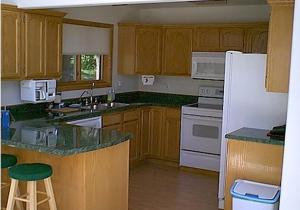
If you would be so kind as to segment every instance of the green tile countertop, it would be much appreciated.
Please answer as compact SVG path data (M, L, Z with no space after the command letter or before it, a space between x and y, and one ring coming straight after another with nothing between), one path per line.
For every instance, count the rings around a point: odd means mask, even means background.
M230 139L234 139L238 140L255 142L269 144L280 145L284 145L284 141L283 140L273 139L266 135L270 131L262 129L246 128L245 127L231 133L225 135L226 138Z
M130 139L132 134L118 132L117 130L83 127L67 124L64 122L60 122L52 120L40 119L36 119L34 120L21 121L13 123L8 129L1 129L1 133L2 145L7 145L13 147L41 152L53 155L64 156L72 155L104 148L119 144Z

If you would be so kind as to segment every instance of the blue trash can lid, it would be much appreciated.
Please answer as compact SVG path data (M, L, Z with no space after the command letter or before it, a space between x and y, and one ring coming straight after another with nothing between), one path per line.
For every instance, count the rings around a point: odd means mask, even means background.
M278 202L280 194L280 188L279 186L271 185L255 182L244 180L236 180L233 185L231 189L231 193L233 197L241 199L253 201L262 203L273 204L277 202Z

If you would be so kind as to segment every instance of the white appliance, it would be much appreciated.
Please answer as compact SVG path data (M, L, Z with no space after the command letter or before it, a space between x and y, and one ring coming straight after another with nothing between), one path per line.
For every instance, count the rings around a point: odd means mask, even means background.
M286 123L287 107L287 100L288 95L283 93L276 93L266 92L265 86L266 64L267 55L263 54L244 54L240 52L228 51L226 54L224 93L223 118L222 131L222 139L221 158L220 169L219 192L219 208L224 208L224 188L225 182L226 160L227 140L225 137L226 134L234 131L243 127L266 129L270 129L274 126L281 125Z
M180 165L190 167L203 169L215 171L219 171L221 142L222 110L223 98L223 88L209 87L200 87L199 92L198 103L194 104L186 105L182 107L181 128L181 140L180 161Z
M225 62L225 53L223 52L193 52L192 55L192 70L191 77L194 79L199 79L218 80L224 80Z
M56 85L56 80L23 80L20 85L21 91L21 100L35 103L46 102L54 101L55 99Z

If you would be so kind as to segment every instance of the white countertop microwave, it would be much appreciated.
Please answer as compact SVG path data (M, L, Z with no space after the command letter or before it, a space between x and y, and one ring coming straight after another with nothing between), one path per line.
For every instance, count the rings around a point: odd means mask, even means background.
M224 80L225 72L225 52L193 52L192 55L192 70L191 77L194 79L198 79L217 80Z

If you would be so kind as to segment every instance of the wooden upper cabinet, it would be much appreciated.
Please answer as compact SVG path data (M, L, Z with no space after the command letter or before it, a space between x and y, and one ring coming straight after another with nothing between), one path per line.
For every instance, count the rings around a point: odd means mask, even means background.
M165 159L172 161L179 162L179 158L180 132L180 116L181 114L180 109L171 108L167 108L165 112L165 116L163 134L163 139L164 143L163 146L164 150L163 155Z
M47 16L45 20L45 72L45 76L49 77L58 78L61 76L62 62L61 63L62 51L62 19L57 17L53 17Z
M130 75L135 74L135 66L136 48L135 27L134 25L128 26L119 25L118 30L118 73L123 74Z
M2 10L1 13L2 22L1 27L1 55L2 62L1 67L1 79L20 79L21 75L21 22L22 18L21 17L21 13L17 11Z
M222 28L220 31L220 46L221 50L225 51L230 50L234 50L243 51L244 45L244 29L238 28Z
M244 46L244 52L249 53L262 53L266 54L267 52L268 34L268 30L267 25L266 27L258 28L250 28L245 31Z
M141 74L160 74L161 70L161 49L162 31L160 27L149 27L145 26L147 27L137 27L136 30L136 59L135 72Z
M36 14L25 13L25 27L24 31L25 57L25 77L29 79L30 78L43 78L44 76L45 63L44 56L45 31L45 16Z
M193 51L195 52L200 51L198 52L220 51L220 33L218 28L210 27L212 28L198 27L194 29L193 40Z
M163 44L164 42L163 51L163 64L162 75L189 75L191 67L192 47L193 28L175 27L169 27L171 28L166 27L164 30L164 35Z
M269 27L268 51L267 66L266 85L267 91L274 92L288 92L290 66L291 58L291 51L292 39L293 25L294 3L285 3L281 5L279 1L270 1L271 5L271 13Z

